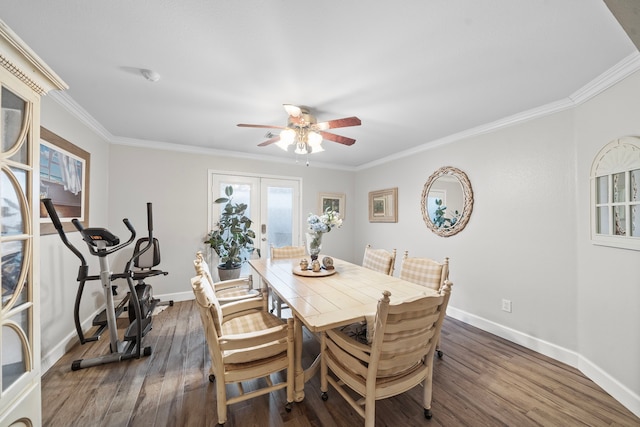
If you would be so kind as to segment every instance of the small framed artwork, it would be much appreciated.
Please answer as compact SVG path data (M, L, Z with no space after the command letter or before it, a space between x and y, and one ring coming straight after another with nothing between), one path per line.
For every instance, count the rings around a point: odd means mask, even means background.
M319 209L320 213L324 212L328 209L338 212L340 214L340 218L345 219L346 210L345 201L345 197L346 197L344 193L319 193Z
M86 151L41 126L40 133L40 199L49 198L52 202L65 231L77 231L70 220L77 218L87 228L89 220L89 194L90 154ZM52 234L57 232L42 202L40 208L40 234Z
M398 215L397 214L397 187L393 188L369 192L369 222L397 222Z

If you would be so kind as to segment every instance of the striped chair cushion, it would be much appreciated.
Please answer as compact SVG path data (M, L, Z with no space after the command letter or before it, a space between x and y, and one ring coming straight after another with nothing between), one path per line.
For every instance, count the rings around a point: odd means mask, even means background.
M271 246L271 258L276 259L297 258L304 257L306 253L304 246L286 246L278 248Z
M404 259L401 267L400 278L432 289L439 290L442 282L442 273L443 265L435 261L424 258L408 258Z

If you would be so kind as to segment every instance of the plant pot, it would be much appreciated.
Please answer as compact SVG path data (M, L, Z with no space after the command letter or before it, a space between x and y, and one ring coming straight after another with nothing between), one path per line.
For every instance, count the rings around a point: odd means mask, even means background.
M229 269L218 266L218 273L220 281L230 280L234 279L238 279L240 276L241 270L241 266L236 267Z

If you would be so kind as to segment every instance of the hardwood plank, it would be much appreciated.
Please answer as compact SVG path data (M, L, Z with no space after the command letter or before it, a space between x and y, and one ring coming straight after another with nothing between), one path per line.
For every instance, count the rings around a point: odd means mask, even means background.
M434 361L433 419L426 421L422 409L422 387L417 387L401 395L376 402L376 426L400 425L437 427L444 426L640 426L640 420L576 369L453 319L445 318L441 344L445 357ZM198 311L193 301L179 302L154 317L153 328L145 338L145 344L154 347L150 357L91 368L73 372L70 368L72 360L108 353L108 340L71 348L42 378L43 426L169 426L208 427L217 424L215 384L208 382L209 356ZM227 426L330 427L362 425L362 420L331 386L328 401L321 401L319 378L315 377L305 385L306 400L294 404L291 412L285 412L286 393L282 390L229 406ZM303 363L306 367L320 350L316 337L305 329ZM246 383L246 390L254 388L263 380ZM285 374L275 374L273 380L278 380ZM237 392L228 386L230 395Z

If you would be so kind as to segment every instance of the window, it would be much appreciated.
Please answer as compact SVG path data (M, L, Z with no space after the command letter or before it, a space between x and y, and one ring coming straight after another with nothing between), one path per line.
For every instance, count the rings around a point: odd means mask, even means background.
M591 196L592 204L591 227L591 240L595 244L636 250L640 250L640 137L629 136L613 140L602 149L595 158L591 171Z

